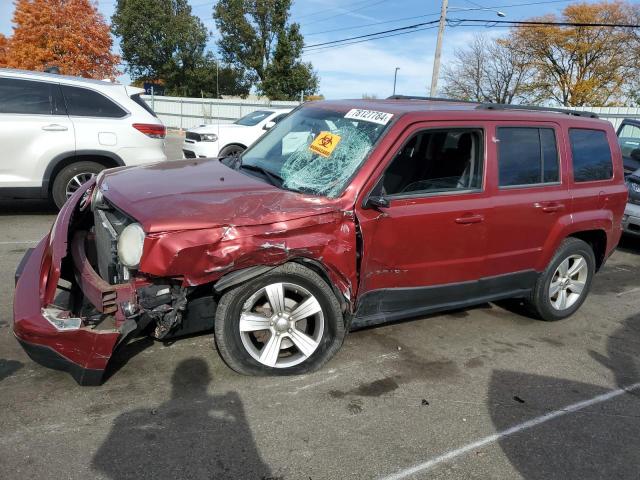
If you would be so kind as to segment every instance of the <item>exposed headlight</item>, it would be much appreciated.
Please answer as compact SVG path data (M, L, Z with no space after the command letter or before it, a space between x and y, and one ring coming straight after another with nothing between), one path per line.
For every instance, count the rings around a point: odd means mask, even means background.
M206 142L214 142L218 140L218 136L215 134L200 134L201 140L201 141Z
M145 234L139 223L134 223L129 225L123 230L118 239L117 248L118 258L123 265L130 268L134 268L138 266L142 257Z

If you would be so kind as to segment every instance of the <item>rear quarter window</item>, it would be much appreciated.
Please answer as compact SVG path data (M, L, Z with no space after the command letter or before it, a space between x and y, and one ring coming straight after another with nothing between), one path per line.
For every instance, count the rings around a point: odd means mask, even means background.
M605 131L589 129L570 129L569 133L572 155L574 181L579 182L606 180L612 178L613 174L612 155Z
M71 116L77 116L107 118L121 118L127 115L126 111L118 105L103 95L93 90L63 85L62 89L67 107L68 114Z
M130 97L133 101L144 109L153 116L157 118L157 114L154 111L148 104L141 96L141 94L135 94Z

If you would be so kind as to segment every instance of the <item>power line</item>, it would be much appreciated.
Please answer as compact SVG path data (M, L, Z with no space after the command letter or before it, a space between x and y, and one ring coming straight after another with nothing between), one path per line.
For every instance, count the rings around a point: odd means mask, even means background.
M363 0L352 3L350 6L352 7L358 5L369 3L370 0ZM344 8L342 7L336 6L338 7L333 7L325 10L325 12L327 12L339 10L344 10ZM317 11L316 13L305 14L303 15L297 16L298 19L317 15Z
M301 56L308 56L320 51L331 49L337 49L352 45L381 39L403 35L411 34L417 32L437 28L437 25L433 25L428 27L418 28L414 30L401 32L380 36L373 38L369 38L361 40L354 41L337 45L333 45L321 47L304 52Z
M353 30L363 28L370 26L385 24L414 19L427 17L439 15L439 12L429 13L431 14L420 15L416 15L412 16L393 19L385 21L375 22L356 26L348 27L344 27L333 29L308 33L303 34L306 37L316 35L323 34L340 31L349 30ZM572 0L562 0L565 1L574 1Z
M566 22L524 21L473 19L452 19L447 20L447 24L452 27L465 25L459 25L464 22L476 23L484 23L488 25L497 24L504 24L516 27L519 26L562 26L585 27L598 27L621 28L640 28L640 25L636 24L599 23L581 22Z
M388 0L379 0L372 3L367 0L366 5L356 8L348 9L350 10L345 10L340 13L326 17L316 19L316 21L325 21L334 18L357 12L363 10L367 9L385 2ZM336 10L340 9L340 7L335 7ZM310 15L306 15L297 18L305 17ZM311 15L316 15L315 13ZM359 4L359 2L355 4Z
M433 20L435 21L424 22L402 27L377 32L369 34L346 38L338 40L331 41L308 45L303 48L306 50L311 48L340 43L352 40L376 36L378 35L395 32L413 29L423 26L430 25L437 23L440 20Z

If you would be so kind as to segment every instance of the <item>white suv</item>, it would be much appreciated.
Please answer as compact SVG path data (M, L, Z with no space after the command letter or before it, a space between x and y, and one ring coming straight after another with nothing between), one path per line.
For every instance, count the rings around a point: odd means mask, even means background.
M255 111L230 124L216 124L204 125L187 131L183 145L183 158L191 158L226 157L240 154L265 133L270 128L281 120L291 112L292 108L282 109L271 109L267 108Z
M140 96L143 89L110 82L36 72L6 69L0 69L0 144L2 148L0 155L0 197L19 198L52 198L58 207L83 183L105 168L144 164L166 160L164 148L165 127Z

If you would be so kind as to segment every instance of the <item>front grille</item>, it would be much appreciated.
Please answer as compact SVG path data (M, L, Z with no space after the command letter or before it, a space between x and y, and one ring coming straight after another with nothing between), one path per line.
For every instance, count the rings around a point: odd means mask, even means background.
M192 140L197 142L201 141L201 138L199 134L197 133L187 131L186 134L186 139Z
M133 222L127 216L115 209L95 209L94 214L95 238L98 272L103 279L111 284L121 283L123 272L123 268L119 264L117 254L117 240L119 235L126 226Z
M187 150L183 150L184 157L187 158L196 158L196 154L194 152Z

